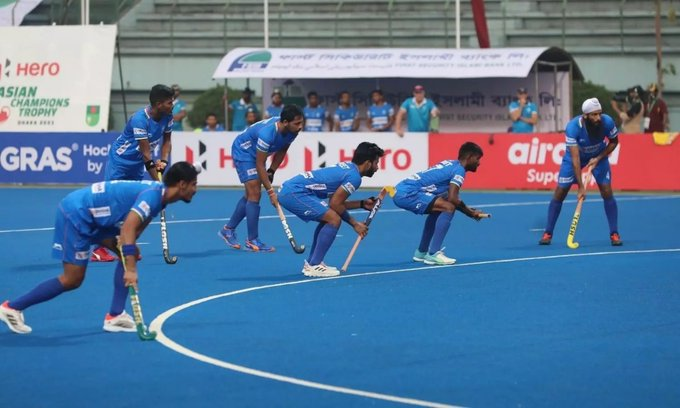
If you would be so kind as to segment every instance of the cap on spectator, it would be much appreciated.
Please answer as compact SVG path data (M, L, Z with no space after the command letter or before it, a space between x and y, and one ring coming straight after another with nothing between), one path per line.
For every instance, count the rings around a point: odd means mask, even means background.
M277 88L275 88L271 95L273 97L275 95L277 95L282 96L282 95L281 91Z
M521 87L517 89L517 93L522 94L528 94L528 92L526 88L522 87Z
M247 87L241 92L244 94L254 94L254 90L253 92L249 87Z
M179 85L178 84L174 84L171 86L172 90L176 91L180 91L181 89Z
M596 98L592 98L585 100L582 105L582 113L587 114L598 111L602 111L602 108L600 103L598 99Z
M423 86L421 85L415 85L413 89L413 92L424 92L425 90Z

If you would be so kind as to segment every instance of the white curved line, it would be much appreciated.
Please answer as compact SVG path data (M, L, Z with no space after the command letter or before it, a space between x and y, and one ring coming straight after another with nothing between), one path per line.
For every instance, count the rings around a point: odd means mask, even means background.
M680 252L680 248L636 250L567 254L545 256L539 257L526 257L473 262L448 266L428 266L362 273L335 277L311 279L258 286L210 296L199 299L177 306L162 313L151 322L150 330L157 332L157 341L174 351L196 360L241 373L302 386L311 388L406 404L428 407L457 407L452 405L396 396L325 384L259 370L226 362L198 353L183 346L167 337L162 330L165 322L175 314L183 310L206 302L225 297L266 289L311 283L329 280L346 279L369 276L408 272L430 269L451 268L530 261L590 256Z

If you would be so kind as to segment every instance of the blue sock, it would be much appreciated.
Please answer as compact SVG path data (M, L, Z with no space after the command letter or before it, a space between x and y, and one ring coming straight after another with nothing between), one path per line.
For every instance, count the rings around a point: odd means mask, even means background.
M562 206L562 202L552 199L550 202L548 212L547 223L545 228L545 232L552 234L557 220L561 211Z
M435 213L430 213L427 217L424 225L420 243L417 249L421 252L427 252L434 232L435 228L436 221L440 214L440 211Z
M325 224L321 229L318 235L317 242L315 246L314 251L311 255L309 262L312 265L317 265L321 263L333 242L337 234L339 228L333 226L329 224Z
M324 222L320 222L317 226L314 233L313 238L312 246L311 246L308 258L307 257L307 262L310 263L311 261L312 255L314 252L316 247L319 234L321 230L326 223Z
M245 211L247 220L248 240L252 241L257 238L259 234L258 231L260 208L260 206L258 202L247 201L245 205Z
M13 301L9 302L9 307L18 310L24 310L29 307L49 300L63 293L65 290L58 278L53 278L43 282L27 293Z
M235 229L243 219L246 215L246 200L245 196L239 200L235 209L226 226L231 229Z
M441 249L444 239L449 229L454 213L452 212L442 212L436 221L434 231L430 245L429 250L429 254L433 254L437 252Z
M612 197L604 200L604 207L608 222L609 223L610 233L618 233L618 209L616 200Z
M123 277L124 273L124 269L122 263L118 261L115 271L113 280L114 286L114 290L111 304L109 314L113 316L119 315L123 312L127 298L128 294L128 288L125 286Z

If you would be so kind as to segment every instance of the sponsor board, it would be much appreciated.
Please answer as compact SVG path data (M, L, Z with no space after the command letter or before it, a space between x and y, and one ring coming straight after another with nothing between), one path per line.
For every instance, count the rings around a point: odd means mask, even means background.
M287 156L276 173L274 185L279 185L284 181L300 173L335 164L344 161L350 161L354 150L358 144L364 141L374 142L385 150L385 156L381 159L378 172L371 178L366 177L362 179L362 186L379 187L396 182L427 166L428 158L428 137L426 133L408 133L402 138L392 133L381 134L371 133L337 133L333 132L311 133L302 132L289 148ZM233 186L240 185L231 156L231 146L238 133L230 132L197 133L193 132L173 132L173 159L200 163L204 170L199 177L199 184L213 186Z
M104 170L110 145L119 133L98 133L0 133L0 183L90 183L104 180Z
M481 146L484 152L481 164L476 173L469 173L465 180L465 188L490 189L552 189L556 187L559 169L565 150L565 135L560 133L542 134L430 134L429 139L429 164L432 165L444 159L455 159L459 148L465 141L472 141ZM620 144L609 158L612 171L612 187L616 190L655 190L680 191L680 145L659 146L655 144L651 135L639 134L619 134ZM593 178L591 185L596 184Z

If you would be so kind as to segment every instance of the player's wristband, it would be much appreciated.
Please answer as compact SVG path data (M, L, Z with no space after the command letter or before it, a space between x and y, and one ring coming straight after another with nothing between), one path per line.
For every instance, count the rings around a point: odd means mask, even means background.
M137 246L134 244L124 244L126 245L122 245L121 249L123 256L136 256L137 254Z
M155 167L155 162L153 160L150 160L146 161L144 165L145 165L146 169L149 170L154 167Z

